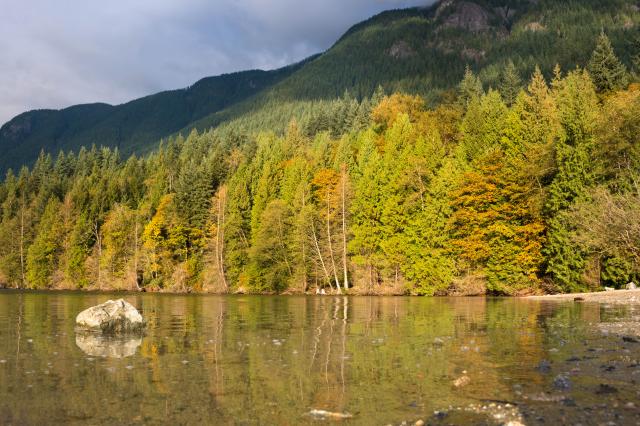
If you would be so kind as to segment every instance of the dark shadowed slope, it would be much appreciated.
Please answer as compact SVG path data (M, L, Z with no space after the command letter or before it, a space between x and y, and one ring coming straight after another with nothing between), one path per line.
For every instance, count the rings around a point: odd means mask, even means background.
M158 140L180 130L192 122L243 100L269 87L298 69L303 63L273 71L249 71L206 78L187 88L163 92L116 106L101 104L79 105L60 110L37 110L20 114L0 128L0 171L11 167L16 168L34 161L42 149L54 153L60 150L78 150L81 146L100 145L120 148L124 154L145 152L154 147Z

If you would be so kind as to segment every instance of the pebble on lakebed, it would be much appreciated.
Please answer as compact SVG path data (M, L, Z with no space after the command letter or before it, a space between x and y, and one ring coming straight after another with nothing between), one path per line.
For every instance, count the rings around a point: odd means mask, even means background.
M456 413L463 413L479 415L486 418L490 423L495 422L501 425L510 426L524 426L524 417L516 405L509 403L486 402L484 403L473 403L465 406L455 407L450 407L446 410L438 411L434 411L432 419L434 420L441 421ZM457 424L456 421L450 424ZM448 424L446 420L444 424ZM481 424L485 424L483 421Z
M145 322L140 314L134 306L122 299L116 301L110 300L102 304L87 309L78 314L76 318L76 330L88 332L100 332L104 334L111 334L134 333L143 331L145 327Z
M453 386L456 388L464 387L464 386L468 385L471 381L470 377L466 376L468 375L464 375L458 378L453 381Z
M312 409L306 414L312 417L319 419L327 419L340 420L353 418L353 415L349 413L333 412L325 410L316 409Z

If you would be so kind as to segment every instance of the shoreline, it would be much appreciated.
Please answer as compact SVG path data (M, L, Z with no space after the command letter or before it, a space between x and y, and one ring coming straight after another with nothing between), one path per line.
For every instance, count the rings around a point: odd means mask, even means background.
M589 302L623 304L640 304L640 289L577 293L522 296L493 296L489 295L469 296L444 295L440 296L422 296L407 294L386 293L370 294L358 292L343 294L322 294L296 292L272 293L256 293L234 292L228 293L197 291L190 292L170 291L144 291L113 289L81 289L59 288L35 289L0 287L0 292L67 293L104 294L147 294L170 295L204 295L227 296L308 296L328 297L339 296L366 297L386 297L439 298L443 297L462 298L493 298L516 299L536 301L575 302Z
M524 298L528 300L545 301L560 301L591 302L603 303L624 304L640 304L640 289L634 290L622 290L595 292L583 293L559 294L555 295L533 296L528 296Z

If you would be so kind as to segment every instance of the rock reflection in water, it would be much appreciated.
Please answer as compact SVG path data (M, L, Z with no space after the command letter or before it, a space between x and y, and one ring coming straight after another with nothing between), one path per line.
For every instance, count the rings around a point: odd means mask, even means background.
M87 355L95 357L118 358L124 358L132 356L136 354L137 350L142 344L142 338L138 336L130 336L116 337L85 333L76 333L76 345Z

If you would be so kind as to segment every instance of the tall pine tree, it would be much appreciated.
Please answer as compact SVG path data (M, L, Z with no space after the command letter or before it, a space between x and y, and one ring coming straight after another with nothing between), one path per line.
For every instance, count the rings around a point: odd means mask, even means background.
M468 107L471 102L480 98L483 93L483 88L482 83L478 76L477 77L468 65L465 70L464 76L458 87L458 97L459 101L464 108Z
M500 81L499 90L505 103L509 106L513 105L519 93L522 89L522 80L513 62L509 61L502 73Z
M615 54L610 39L603 31L597 39L597 44L590 61L588 65L588 70L590 73L596 88L599 93L604 93L625 88L628 83L628 77L626 67L621 62Z
M547 271L563 291L579 291L584 290L582 277L586 263L586 257L584 251L571 242L571 238L575 225L569 220L568 213L574 204L588 196L587 188L594 183L593 163L594 137L595 125L599 107L593 84L587 73L576 71L569 74L561 83L556 93L561 126L561 135L555 147L557 172L549 188L545 207L548 226L548 242L545 249Z

